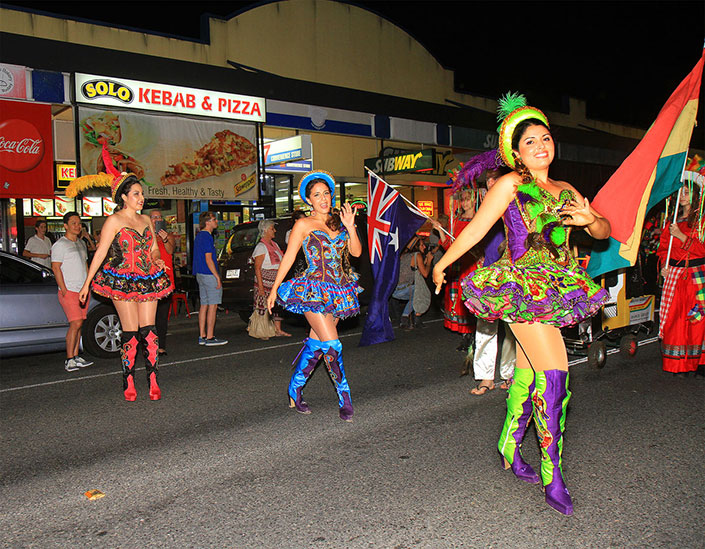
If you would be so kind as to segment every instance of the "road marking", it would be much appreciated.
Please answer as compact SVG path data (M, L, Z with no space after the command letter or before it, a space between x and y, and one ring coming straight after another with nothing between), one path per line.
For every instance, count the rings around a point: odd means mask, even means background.
M164 363L160 363L160 367L171 366L191 363L201 361L205 359L213 359L224 358L267 350L280 349L293 346L300 345L302 342L292 342L253 349L236 351L215 355L202 356L195 358ZM104 377L108 376L121 375L122 371L119 370L114 372L80 376L71 378L15 387L0 389L0 394L9 392L74 382ZM637 342L639 346L645 345L659 340L656 336L649 339ZM567 363L571 366L579 364L587 361L587 357L583 357ZM341 339L362 335L362 332L355 332L338 336ZM607 351L607 355L613 354L619 352L619 348ZM427 323L441 322L443 319L435 319L424 322ZM145 367L138 367L134 371L144 371Z
M297 342L285 343L278 345L273 345L252 349L236 351L215 355L200 356L196 358L177 361L160 363L159 367L178 365L201 361L205 359L214 359L223 358L262 351L276 349L284 348L292 346L301 345L302 342ZM8 388L0 389L0 394L8 392L67 383L93 379L109 376L118 375L122 375L122 371L118 370L113 372L89 375L34 384ZM340 339L361 335L362 332L356 332L342 335L338 335ZM145 367L136 367L134 371L144 371Z

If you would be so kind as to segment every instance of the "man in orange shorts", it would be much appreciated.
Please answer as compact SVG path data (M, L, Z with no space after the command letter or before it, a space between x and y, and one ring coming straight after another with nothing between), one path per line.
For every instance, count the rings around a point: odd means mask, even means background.
M63 220L66 233L51 247L51 264L59 289L58 298L69 322L69 326L66 337L66 346L67 358L65 362L65 371L71 372L92 364L78 355L79 351L80 335L82 323L86 318L90 297L81 305L79 298L79 292L87 276L87 249L85 244L79 237L82 230L81 220L77 212L69 212L64 215Z

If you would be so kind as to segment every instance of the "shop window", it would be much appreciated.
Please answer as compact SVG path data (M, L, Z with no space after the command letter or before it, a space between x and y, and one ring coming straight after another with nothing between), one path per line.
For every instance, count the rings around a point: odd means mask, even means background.
M277 175L275 178L275 213L276 217L280 217L286 214L290 213L290 189L292 177L291 175Z

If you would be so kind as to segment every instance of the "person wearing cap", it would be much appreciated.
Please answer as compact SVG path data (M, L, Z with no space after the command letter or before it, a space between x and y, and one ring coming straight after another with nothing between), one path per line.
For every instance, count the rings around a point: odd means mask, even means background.
M348 255L360 256L362 248L355 226L355 212L348 202L343 204L340 215L333 210L335 203L335 179L327 172L320 170L306 173L300 182L299 191L302 200L311 207L311 214L296 221L267 302L270 314L275 303L294 313L303 314L312 328L295 362L294 373L290 381L288 391L290 406L305 415L312 412L303 398L302 390L318 364L322 360L334 384L338 396L339 416L344 421L352 421L354 411L342 359L342 346L337 333L338 319L360 314L357 294L363 290L357 284L358 275L351 269ZM298 250L303 247L308 267L299 277L283 282L295 261Z
M504 164L514 171L499 178L488 192L476 214L434 268L433 279L439 292L444 280L444 270L481 240L501 216L504 220L508 244L502 258L491 265L477 269L460 283L467 308L481 319L507 321L517 340L517 359L513 382L507 396L507 412L498 447L505 468L510 468L520 480L533 484L543 483L546 504L566 515L573 514L573 504L562 474L562 454L567 405L571 394L568 389L568 359L560 328L576 324L598 312L608 297L606 291L594 282L578 264L568 244L570 226L582 227L595 239L606 239L610 233L610 223L591 207L575 188L566 182L549 178L548 171L555 154L555 146L546 116L538 109L528 106L524 97L518 94L509 94L500 100L499 154ZM541 450L540 477L522 457L520 451L522 440L533 415Z
M175 288L165 271L165 264L155 240L155 228L149 217L140 213L145 201L142 186L135 174L116 171L107 148L103 146L103 162L108 173L84 176L73 181L67 189L67 196L72 197L90 187L101 186L110 186L112 199L117 205L115 212L107 218L102 228L101 238L88 271L87 277L79 293L79 299L85 303L91 290L97 294L111 299L119 316L122 332L120 353L123 373L123 393L126 401L136 401L137 394L134 379L136 356L141 347L146 367L149 396L150 400L160 400L161 390L158 384L159 343L155 325L155 319L158 300L170 294Z

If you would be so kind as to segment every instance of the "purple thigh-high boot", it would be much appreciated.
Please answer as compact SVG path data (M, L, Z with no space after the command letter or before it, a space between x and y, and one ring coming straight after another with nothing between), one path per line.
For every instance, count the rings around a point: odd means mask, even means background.
M562 474L562 460L563 438L567 405L571 394L568 390L568 372L561 370L549 370L535 372L535 390L533 396L535 415L535 424L542 454L541 475L545 492L546 503L558 511L566 515L573 515L573 504Z
M506 418L498 444L499 451L502 456L505 469L511 467L516 477L523 481L533 484L539 484L539 477L532 467L524 461L520 452L522 441L533 413L532 394L535 388L534 379L534 371L530 368L516 368L514 372L514 380L509 389L506 401L507 408Z
M342 420L350 422L352 419L354 411L351 401L350 392L343 365L342 352L342 344L339 339L322 342L328 347L324 355L324 361L329 375L335 386L338 395L339 403L339 416Z
M290 400L290 407L295 408L297 412L305 414L311 413L309 406L303 401L302 392L303 388L323 355L322 342L311 338L304 339L304 345L294 361L294 372L289 383L288 392Z

